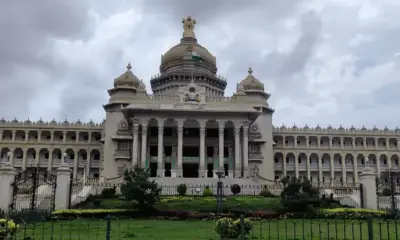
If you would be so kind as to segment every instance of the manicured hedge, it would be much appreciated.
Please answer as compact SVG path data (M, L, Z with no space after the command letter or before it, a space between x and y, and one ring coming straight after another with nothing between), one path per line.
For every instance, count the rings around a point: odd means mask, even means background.
M365 209L351 208L322 209L316 212L310 213L286 213L274 210L262 211L240 212L239 211L218 215L211 213L205 213L189 211L175 211L171 210L165 211L161 211L149 208L149 209L140 210L134 209L81 209L59 210L53 212L53 217L60 219L83 218L104 218L110 216L114 218L122 217L131 218L144 218L182 220L191 219L204 219L208 220L217 219L223 217L230 217L234 218L242 215L254 219L283 219L287 218L294 219L300 218L317 219L350 219L359 220L366 219L369 217L383 219L394 219L396 216L386 211Z

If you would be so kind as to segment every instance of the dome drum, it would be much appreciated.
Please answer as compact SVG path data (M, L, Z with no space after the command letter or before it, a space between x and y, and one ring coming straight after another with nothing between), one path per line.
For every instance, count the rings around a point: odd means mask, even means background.
M164 85L171 83L172 83L181 81L185 83L182 85L186 85L194 78L195 83L199 83L203 82L207 83L211 86L216 88L222 91L222 93L225 89L227 85L226 81L221 79L214 75L210 74L199 74L198 72L193 73L193 74L189 71L183 72L183 71L179 73L167 73L157 77L150 80L151 87L153 91L157 89L157 90Z

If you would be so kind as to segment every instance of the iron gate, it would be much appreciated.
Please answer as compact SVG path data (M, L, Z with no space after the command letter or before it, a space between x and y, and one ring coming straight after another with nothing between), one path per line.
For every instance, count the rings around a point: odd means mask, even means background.
M44 171L37 168L29 168L22 172L18 173L15 177L13 185L12 184L13 190L12 201L10 205L10 213L21 212L52 212L55 208L55 196L57 180L57 176L50 173L46 170Z
M72 172L70 176L69 195L69 203L68 205L70 209L74 206L79 199L79 193L83 188L84 184L83 183L83 179L77 180L79 179L74 179L74 177Z
M388 210L394 211L398 211L400 207L400 183L399 185L400 172L398 171L389 170L383 172L377 177L376 182L377 196L377 200L378 208Z

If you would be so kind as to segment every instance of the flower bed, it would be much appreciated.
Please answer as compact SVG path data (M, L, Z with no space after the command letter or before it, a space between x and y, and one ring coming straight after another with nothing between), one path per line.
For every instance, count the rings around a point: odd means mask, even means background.
M352 219L356 220L365 219L369 217L384 219L390 219L395 217L395 216L386 211L365 209L349 208L323 209L316 212L308 213L286 213L273 210L242 212L232 212L219 215L212 213L208 213L192 211L174 210L162 210L162 211L152 208L140 210L134 209L81 209L59 210L52 212L53 217L60 219L88 218L91 219L103 219L108 216L115 218L141 218L162 219L179 220L196 219L213 220L225 217L236 218L243 214L246 218L257 219L286 219L284 218L295 219L305 218L312 219Z

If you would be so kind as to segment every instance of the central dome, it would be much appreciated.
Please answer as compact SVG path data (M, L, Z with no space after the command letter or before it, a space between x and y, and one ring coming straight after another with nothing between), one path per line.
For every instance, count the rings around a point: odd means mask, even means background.
M204 62L210 64L214 66L216 65L216 61L214 56L205 48L199 44L198 44L196 39L192 39L188 38L188 39L183 38L179 44L173 47L169 50L163 55L161 64L166 65L171 62L176 61L181 61L186 57L191 57L193 52L197 53L202 59Z
M176 45L170 49L162 56L160 70L162 72L168 72L168 70L174 71L178 65L183 66L185 61L190 60L197 60L198 64L195 66L203 66L206 70L215 74L217 69L216 66L216 58L205 48L199 44L197 42L194 31L196 20L190 17L182 19L183 27L183 36L179 44Z

